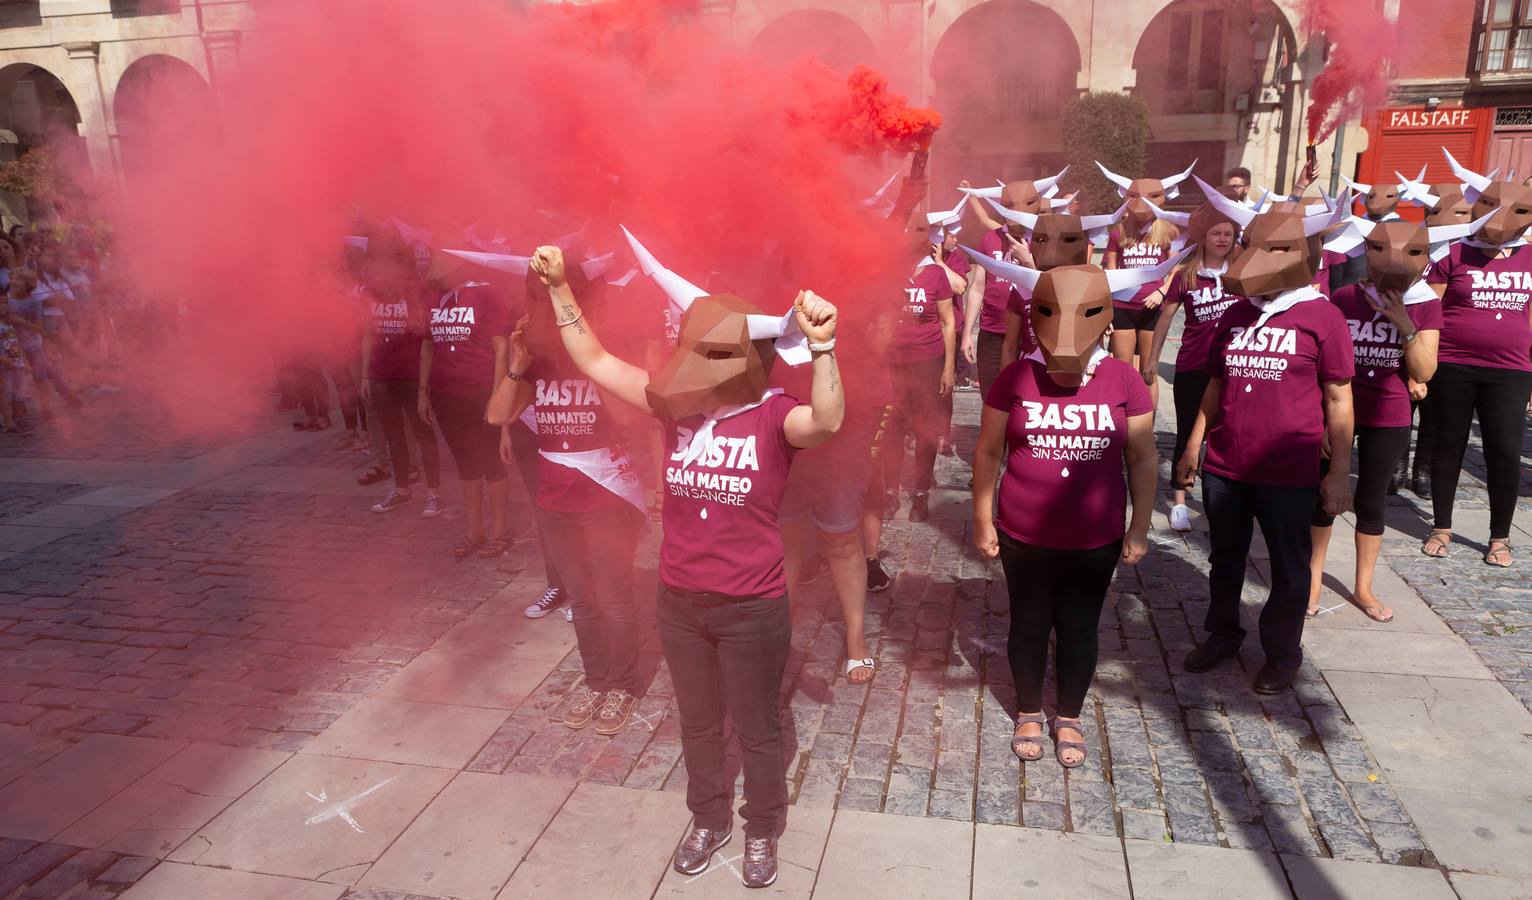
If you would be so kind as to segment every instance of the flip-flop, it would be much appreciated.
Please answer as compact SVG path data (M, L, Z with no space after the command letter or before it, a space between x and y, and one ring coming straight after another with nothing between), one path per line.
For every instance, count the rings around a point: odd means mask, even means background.
M1370 619L1376 622L1383 623L1391 622L1393 618L1393 611L1389 609L1386 618L1380 612L1388 608L1384 605L1379 603L1371 606L1363 606L1359 604L1355 604L1359 610Z
M1420 552L1429 557L1439 559L1449 557L1452 531L1444 529L1433 529L1423 543Z
M458 558L466 558L474 554L485 542L482 538L477 540L464 540L454 545L451 550L452 555Z
M856 685L864 685L871 681L875 671L875 660L871 658L861 658L859 659L847 659L845 666L845 673L848 683ZM852 678L853 673L865 669L869 673L865 679L859 680Z
M1490 539L1489 548L1483 558L1485 563L1494 567L1509 568L1514 564L1514 558L1512 554L1512 547L1510 541L1506 539ZM1504 562L1495 561L1492 557L1496 557L1500 553L1504 553Z
M498 557L504 554L507 548L507 540L492 539L484 542L477 550L477 557L483 559L490 559Z

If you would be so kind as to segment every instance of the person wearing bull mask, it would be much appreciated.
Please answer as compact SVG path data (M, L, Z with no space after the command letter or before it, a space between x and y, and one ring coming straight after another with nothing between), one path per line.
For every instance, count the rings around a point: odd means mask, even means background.
M791 636L778 513L794 453L825 442L841 427L845 402L835 355L836 306L809 291L802 291L786 316L765 316L752 304L734 295L709 295L643 256L642 267L682 307L678 350L654 376L608 352L585 318L567 279L563 255L556 247L541 247L530 267L548 287L558 332L575 366L603 392L659 418L666 434L666 486L656 608L661 644L676 692L692 822L676 850L672 865L685 875L701 874L731 835L731 779L725 765L724 715L728 710L743 755L745 843L741 872L746 887L769 886L777 877L776 842L785 827L788 794L778 702ZM806 404L767 386L772 362L812 363L811 401Z
M1433 230L1455 225L1469 225L1472 221L1473 203L1464 198L1462 185L1453 181L1428 185L1421 181L1408 179L1396 172L1403 189L1403 196L1426 209L1425 224ZM1427 401L1428 385L1410 380L1409 387L1412 409L1418 416L1413 462L1408 467L1408 480L1402 476L1411 455L1406 453L1396 480L1401 484L1407 483L1419 499L1432 500L1432 490L1430 474L1436 428L1430 405ZM1443 240L1431 243L1431 260L1433 264L1446 256L1455 241Z
M1532 391L1532 251L1525 238L1532 223L1532 187L1491 178L1464 168L1447 153L1447 160L1464 186L1464 195L1474 203L1472 233L1459 241L1426 277L1444 301L1438 370L1428 395L1437 429L1432 464L1434 525L1421 551L1437 559L1449 555L1456 490L1473 418L1478 418L1482 439L1490 513L1489 545L1483 561L1492 566L1509 567L1514 563L1509 537L1521 479L1521 453L1529 395Z
M1203 437L1209 442L1203 473L1204 499L1210 538L1210 603L1204 625L1207 637L1184 658L1188 672L1206 672L1237 654L1246 633L1240 624L1240 600L1255 522L1259 522L1270 556L1272 589L1260 615L1260 637L1266 660L1252 683L1257 694L1277 694L1291 687L1302 661L1301 639L1308 599L1312 545L1309 524L1318 502L1327 515L1338 515L1349 507L1349 453L1337 452L1321 478L1322 448L1350 448L1353 429L1351 382L1354 372L1353 346L1345 318L1312 283L1321 251L1320 236L1345 216L1345 204L1338 204L1330 216L1308 217L1297 211L1256 213L1197 180L1208 202L1244 229L1242 250L1222 277L1226 289L1248 298L1225 311L1214 333L1208 363L1209 381L1185 451L1175 467L1176 486L1191 489L1201 460Z
M1394 613L1372 592L1373 573L1381 550L1386 498L1395 463L1408 449L1411 419L1410 382L1425 385L1434 375L1442 317L1440 300L1421 279L1429 262L1430 236L1426 225L1400 220L1383 222L1357 221L1325 245L1327 249L1366 259L1368 279L1340 288L1331 301L1345 315L1353 342L1357 375L1353 381L1353 401L1359 465L1355 495L1355 581L1350 601L1375 622L1390 622ZM1311 580L1307 615L1318 613L1325 559L1335 517L1316 507L1312 524Z
M1153 384L1157 376L1160 358L1177 310L1185 308L1186 314L1172 384L1177 435L1171 460L1178 460L1185 451L1208 382L1207 365L1212 337L1222 313L1243 298L1225 290L1223 276L1235 251L1239 226L1213 206L1206 203L1190 214L1169 212L1151 204L1154 214L1185 230L1192 253L1170 279L1150 352L1140 360L1140 372L1146 384ZM1184 533L1192 530L1186 490L1176 485L1168 521L1173 530ZM1243 200L1226 186L1224 195L1243 205Z
M1069 170L1067 166L1056 175L1042 179L1013 181L998 187L974 189L965 180L959 186L969 198L969 207L985 228L976 248L994 259L1034 265L1026 245L1030 231L1023 221L995 214L1002 210L1033 217L1066 205L1067 199L1057 198L1059 182ZM1002 359L1008 313L1016 296L1015 287L1001 278L981 269L973 272L967 287L962 348L964 357L976 366L981 390L988 390L1008 361ZM986 208L985 199L994 209Z
M1350 216L1350 223L1358 228L1384 222L1398 221L1402 218L1396 210L1404 196L1404 184L1393 183L1361 184L1341 175L1340 179L1345 187L1357 194L1364 210L1362 216ZM1329 268L1328 276L1329 294L1333 297L1341 288L1365 280L1368 276L1368 262L1364 253L1353 257L1343 258Z
M1130 366L1111 357L1101 345L1111 320L1112 295L1131 296L1141 285L1165 278L1180 256L1153 268L1107 271L1091 265L1063 265L1044 272L999 261L970 250L976 262L1030 294L1032 323L1039 346L1003 371L986 395L974 468L974 544L985 557L1002 559L1012 615L1007 650L1018 700L1012 749L1023 762L1036 762L1043 754L1043 727L1050 724L1058 762L1067 769L1082 765L1087 751L1080 717L1097 661L1097 631L1105 595L1119 560L1135 565L1145 555L1157 473L1152 404L1146 386ZM1058 704L1051 722L1043 715L1042 696L1050 636L1056 637L1055 670ZM1131 492L1132 524L1123 529Z
M1009 208L990 200L996 214L1026 235L1025 243L1016 241L1015 257L1025 260L1025 267L1046 271L1063 266L1088 265L1095 240L1105 240L1110 229L1119 222L1129 205L1125 203L1110 215L1080 216L1071 212L1045 212L1034 214ZM1009 286L1005 317L1005 332L1000 356L1003 368L1036 348L1036 341L1030 325L1029 302L1015 286L996 277L994 281ZM1007 241L1016 240L1007 232Z

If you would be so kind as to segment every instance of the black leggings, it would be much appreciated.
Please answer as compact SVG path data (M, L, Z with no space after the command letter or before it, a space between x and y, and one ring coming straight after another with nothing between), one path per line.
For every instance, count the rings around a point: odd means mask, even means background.
M896 399L891 425L886 431L883 456L885 488L891 492L900 489L904 457L904 442L906 433L912 433L915 439L914 474L910 489L912 493L927 492L932 484L938 439L942 432L942 398L938 392L945 358L939 356L913 363L890 363L889 368Z
M440 483L440 459L434 431L420 416L418 410L418 379L371 379L372 403L380 421L388 444L396 489L407 490L409 485L408 446L405 428L406 421L417 438L427 489L436 489Z
M1192 370L1182 371L1177 370L1172 384L1174 408L1176 419L1176 436L1174 453L1171 459L1172 472L1187 448L1187 444L1207 386L1210 381L1210 376L1204 372Z
M345 427L349 431L355 431L366 425L358 396L357 388L348 363L329 367L325 371L334 384Z
M1430 383L1427 398L1436 427L1431 470L1435 528L1450 529L1457 485L1474 415L1478 417L1486 467L1491 539L1508 539L1518 494L1526 406L1532 390L1532 373L1443 362Z
M430 391L432 408L441 431L456 465L460 481L473 481L482 479L489 483L497 483L505 479L505 470L499 456L500 428L486 423L484 415L490 395L489 390L470 395L454 395Z
M1050 633L1056 635L1055 666L1058 717L1078 718L1097 665L1099 622L1104 599L1121 553L1122 541L1090 550L1059 550L1040 547L1015 540L1002 532L999 536L1000 554L1010 598L1011 622L1007 649L1017 696L1018 712L1040 712Z
M1358 455L1358 473L1353 502L1356 516L1356 531L1361 534L1380 536L1384 533L1384 515L1388 484L1399 461L1408 448L1410 431L1409 426L1389 427L1375 427L1359 426L1355 429ZM1333 526L1335 517L1324 513L1322 502L1316 504L1311 523L1314 527L1327 528ZM1324 460L1322 468L1328 472L1328 460Z

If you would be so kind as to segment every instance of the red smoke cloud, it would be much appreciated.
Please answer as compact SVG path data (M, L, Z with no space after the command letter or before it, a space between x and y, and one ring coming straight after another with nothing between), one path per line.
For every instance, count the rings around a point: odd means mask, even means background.
M1326 65L1313 82L1307 118L1308 141L1312 144L1324 140L1342 123L1363 115L1385 104L1389 99L1391 66L1398 37L1398 25L1386 19L1380 6L1368 0L1302 0L1301 14L1304 30L1311 40L1322 34L1328 42Z
M116 263L147 297L181 305L181 329L162 357L143 361L144 383L177 410L177 424L196 426L263 402L274 363L293 353L349 347L359 309L347 298L341 236L393 215L451 245L464 227L508 237L516 253L588 224L593 241L610 241L618 222L627 225L671 268L710 289L740 292L771 312L785 310L796 288L813 288L848 309L895 301L908 264L886 227L870 220L860 201L888 176L884 151L906 151L928 142L940 118L906 106L877 73L858 68L849 79L813 62L768 65L725 42L687 15L695 0L634 0L590 6L548 5L521 12L490 0L331 0L263 4L261 28L246 35L240 72L219 84L217 134L147 144L116 222ZM169 96L152 107L164 123L190 115L187 101ZM786 276L760 286L767 247ZM659 319L661 305L646 299L634 315Z

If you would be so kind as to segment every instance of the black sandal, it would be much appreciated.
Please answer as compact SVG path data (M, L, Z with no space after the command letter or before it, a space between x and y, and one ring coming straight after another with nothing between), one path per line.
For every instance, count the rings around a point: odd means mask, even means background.
M459 559L466 558L472 555L484 545L485 541L482 538L477 540L466 539L454 545L451 549L452 555Z
M1088 752L1088 746L1084 741L1064 740L1059 738L1060 729L1071 729L1084 736L1079 718L1063 718L1055 716L1050 722L1050 733L1055 745L1055 756L1061 766L1071 769L1082 765ZM1081 758L1073 763L1066 762L1063 757L1063 750L1078 750L1081 754Z

